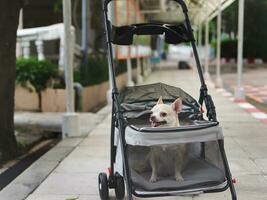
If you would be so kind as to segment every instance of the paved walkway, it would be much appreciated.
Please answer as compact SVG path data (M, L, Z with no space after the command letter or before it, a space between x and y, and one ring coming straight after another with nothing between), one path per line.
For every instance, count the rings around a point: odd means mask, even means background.
M211 89L211 94L213 95L218 114L218 118L224 128L226 149L233 175L237 179L236 190L237 188L238 199L245 200L267 200L267 148L267 126L255 119L248 113L244 111L233 102L224 97L213 89ZM105 171L109 163L109 143L110 121L110 116L107 116L90 134L90 135L81 142L53 171L26 200L64 200L74 198L81 200L99 200L97 184L97 176L100 171ZM199 93L199 81L194 71L179 71L176 69L162 69L153 73L144 83L159 82L163 82L172 85L181 87L191 95L197 98ZM160 198L158 199L183 200L191 199L198 200L223 200L230 199L229 192L212 194L205 194L193 197L176 197ZM110 192L114 197L114 192Z
M15 126L18 127L25 128L29 128L32 130L38 130L56 132L61 132L62 128L62 117L65 113L50 113L30 112L16 112L14 118ZM88 135L88 134L95 126L97 124L102 120L102 115L97 114L93 113L79 113L79 117L81 132L82 135Z
M245 69L243 75L243 82L244 86L245 94L248 100L250 101L258 107L263 111L267 112L267 67L265 66L266 67L251 68ZM224 86L228 91L233 92L235 89L237 81L237 77L236 73L222 73L222 77ZM215 80L215 75L212 75L213 80Z

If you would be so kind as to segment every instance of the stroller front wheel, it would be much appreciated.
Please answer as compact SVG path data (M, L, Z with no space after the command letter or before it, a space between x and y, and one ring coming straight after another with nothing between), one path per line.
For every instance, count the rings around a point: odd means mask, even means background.
M105 173L100 173L98 177L98 183L99 193L101 200L108 200L109 196L109 192L108 183L107 174Z
M115 191L116 199L121 200L124 198L125 194L125 187L124 180L122 176L120 174L116 173L115 176Z

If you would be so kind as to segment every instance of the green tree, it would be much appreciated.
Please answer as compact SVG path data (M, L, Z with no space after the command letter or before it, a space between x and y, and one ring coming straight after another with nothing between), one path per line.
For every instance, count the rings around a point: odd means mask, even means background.
M232 32L234 32L235 35L237 35L238 23L238 1L234 1L232 5L227 8L222 14L223 22L223 28L224 32L228 33L229 35Z
M14 134L14 99L15 79L16 73L15 69L16 59L15 51L16 47L16 34L18 25L19 13L22 3L20 0L1 0L0 3L0 149L1 159L3 160L15 157L17 153L17 145L16 140Z
M92 48L94 53L97 54L101 53L98 51L103 47L104 29L103 23L102 4L102 0L92 0L94 1L90 1L91 21L91 28L94 29L95 34L94 39L94 43Z
M267 59L267 40L265 39L267 36L267 0L246 0L245 3L244 39L244 57L249 58L260 58ZM234 32L237 36L238 18L238 1L235 1L232 5L223 12L224 31L228 33ZM237 48L237 44L233 46ZM236 58L236 55L231 56Z

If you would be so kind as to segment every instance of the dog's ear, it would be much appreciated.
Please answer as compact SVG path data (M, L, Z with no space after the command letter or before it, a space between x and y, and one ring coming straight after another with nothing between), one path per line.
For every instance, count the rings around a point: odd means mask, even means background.
M160 96L158 100L157 104L164 104L162 98L162 96Z
M179 98L178 98L171 104L173 105L171 105L174 111L176 111L176 113L180 113L182 109L182 100Z

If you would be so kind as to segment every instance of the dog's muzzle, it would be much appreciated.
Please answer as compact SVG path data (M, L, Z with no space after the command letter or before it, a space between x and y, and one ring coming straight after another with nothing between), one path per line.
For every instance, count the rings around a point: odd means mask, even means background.
M165 121L158 121L150 119L150 120L152 127L158 127L166 124L168 123L164 120Z

